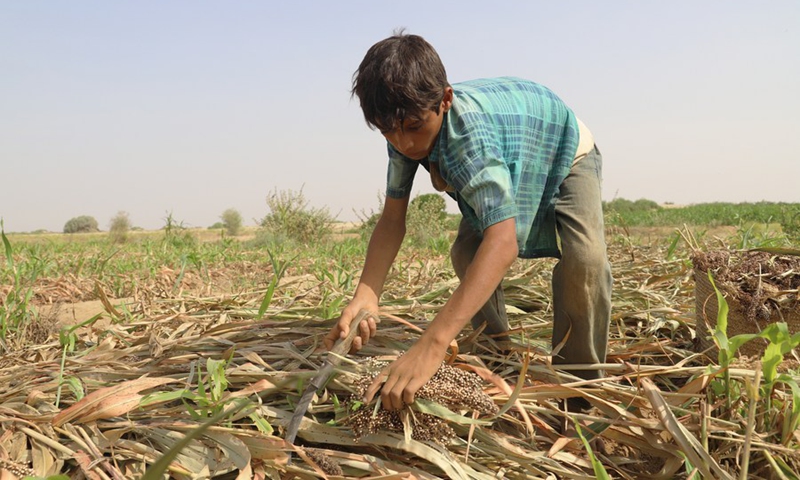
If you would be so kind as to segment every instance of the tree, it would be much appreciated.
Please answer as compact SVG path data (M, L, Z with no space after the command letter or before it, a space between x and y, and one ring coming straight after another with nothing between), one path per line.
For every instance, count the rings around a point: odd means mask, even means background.
M113 243L123 243L127 240L128 234L132 226L128 212L120 211L110 220L109 235Z
M234 236L238 235L241 231L243 222L241 214L237 210L230 208L225 210L220 217L223 225L228 235Z
M99 231L97 220L91 216L85 215L83 216L75 217L66 222L63 232L66 233L76 233L95 232Z

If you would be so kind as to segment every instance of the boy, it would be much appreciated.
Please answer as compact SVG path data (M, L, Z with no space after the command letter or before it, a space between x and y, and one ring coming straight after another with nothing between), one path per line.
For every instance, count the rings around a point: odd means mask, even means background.
M405 218L415 172L420 164L429 171L433 185L456 200L463 216L450 256L460 284L414 345L382 372L368 389L365 400L369 402L380 389L383 407L393 411L413 402L415 393L438 370L449 344L469 322L493 336L509 331L501 282L515 258L560 257L553 272L554 320L552 346L564 344L552 361L561 364L592 364L605 362L609 323L612 277L606 251L600 189L602 159L589 131L551 91L530 81L513 78L484 79L450 85L438 54L423 38L401 32L371 46L354 76L352 94L357 95L368 126L378 129L387 140L389 161L386 197L383 211L370 240L363 271L353 298L324 340L329 350L337 339L347 335L350 323L360 309L377 312L383 285L405 235ZM374 320L363 322L352 348L356 352L377 332ZM587 379L600 378L599 370L577 370L571 373ZM555 235L561 239L560 252Z

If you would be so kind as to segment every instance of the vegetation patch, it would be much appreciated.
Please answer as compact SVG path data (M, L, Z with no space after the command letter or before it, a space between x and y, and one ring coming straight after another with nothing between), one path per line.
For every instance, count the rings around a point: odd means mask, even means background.
M285 428L303 391L326 357L321 343L356 286L366 246L358 237L326 242L260 244L222 235L204 242L169 215L164 229L115 245L105 234L38 239L28 235L2 235L4 257L0 283L0 467L18 475L102 478L319 478L325 474L354 478L514 478L796 478L800 469L800 379L797 364L784 358L800 341L777 321L755 335L768 345L761 356L735 359L735 353L748 339L728 331L725 296L720 292L718 320L711 335L720 355L698 355L693 342L700 333L695 317L695 259L698 251L709 253L739 242L749 227L738 228L731 237L717 238L702 228L655 236L642 243L635 227L610 231L607 239L615 283L606 379L586 384L553 366L549 345L553 327L550 277L554 260L514 263L503 285L512 328L511 341L499 352L467 327L457 339L451 358L454 374L475 373L468 379L444 380L431 395L391 421L369 426L382 413L377 403L357 404L364 385L375 373L371 358L389 362L406 352L458 285L448 259L435 246L404 244L386 280L377 335L357 354L344 356L332 379L317 394L304 417L294 446L284 441ZM25 330L39 320L41 307L79 299L100 301L103 311L57 329ZM753 256L763 283L784 281L796 267L764 273L782 254L772 252L769 259ZM564 413L560 403L580 396L591 408L582 414ZM790 248L792 240L779 232L767 239L771 247ZM725 289L724 272L709 260L709 269L719 274L721 291ZM430 436L413 433L435 423L441 426ZM782 293L797 287L795 283L773 283ZM481 395L480 404L465 402L464 395ZM360 434L354 419L360 418L368 425Z

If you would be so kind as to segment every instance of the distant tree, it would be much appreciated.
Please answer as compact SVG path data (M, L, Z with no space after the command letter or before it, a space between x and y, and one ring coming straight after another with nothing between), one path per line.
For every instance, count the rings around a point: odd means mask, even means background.
M223 225L228 235L234 236L238 235L241 231L243 222L241 214L237 210L230 208L225 210L220 217Z
M66 233L77 233L94 232L99 231L97 220L91 216L84 215L84 216L75 217L66 222L63 232Z
M220 221L218 221L208 227L209 230L224 229L225 227L224 223Z
M109 233L110 239L115 243L123 243L127 240L129 231L131 230L132 226L128 212L120 211L110 220Z

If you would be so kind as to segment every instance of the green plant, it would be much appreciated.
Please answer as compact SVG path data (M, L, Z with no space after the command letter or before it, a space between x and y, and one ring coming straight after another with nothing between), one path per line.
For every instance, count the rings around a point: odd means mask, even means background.
M800 205L782 205L779 217L779 223L784 234L791 240L796 241L800 241Z
M800 344L800 333L790 334L786 322L776 322L767 327L758 335L770 341L761 358L763 382L760 395L765 401L763 420L767 425L766 431L781 431L780 443L787 446L800 424L800 388L796 380L792 375L785 373L778 374L778 368L785 355L795 348ZM790 408L785 400L778 400L781 404L780 415L772 409L775 390L777 384L784 384L790 387L792 394ZM779 419L783 419L781 425L776 425Z
M405 241L407 245L431 249L439 253L449 251L449 243L448 232L456 229L461 217L460 215L449 216L446 212L446 205L445 200L440 194L421 194L412 199L409 204L406 217L406 234ZM380 217L380 213L362 211L359 215L361 222L359 229L363 241L368 240L372 233ZM383 199L379 196L379 210L383 210Z
M67 221L62 231L69 234L76 233L95 232L99 230L97 221L93 216L81 216L75 217Z
M168 212L166 217L164 218L165 224L163 228L165 233L164 242L164 246L170 245L174 248L179 249L195 246L196 240L187 229L182 221L179 222L174 219L172 212Z
M109 227L109 237L113 243L122 243L126 242L132 226L128 212L120 211L111 219Z
M182 398L192 418L196 420L212 417L220 413L224 408L224 404L222 401L223 393L228 389L228 381L225 375L225 369L227 368L228 362L224 360L218 360L210 358L206 360L206 375L204 376L202 371L202 367L198 364L198 373L197 392L184 391ZM189 402L194 403L194 408Z
M723 382L721 386L718 384L712 384L712 390L717 386L716 393L725 395L726 408L726 414L730 413L733 398L737 398L731 380L729 367L738 349L745 343L757 337L757 334L742 334L729 338L727 335L727 328L729 307L727 302L724 297L715 284L711 271L709 269L708 277L716 294L718 305L718 311L715 328L713 335L713 339L718 349L718 362L723 374Z
M62 388L65 384L71 390L76 399L80 400L85 393L80 382L77 378L64 376L67 354L75 352L77 338L76 330L94 323L100 318L101 314L98 314L85 321L73 326L62 328L59 334L59 342L62 348L62 352L60 366L58 374L58 385L56 395L55 404L58 408L60 404Z
M220 217L223 225L227 234L233 236L239 235L243 225L243 220L241 215L237 210L230 208L224 211Z
M8 336L17 332L23 326L37 319L36 311L29 306L34 293L31 287L38 276L41 268L20 268L15 264L12 246L5 233L2 219L0 219L0 235L4 247L7 267L12 276L12 286L6 295L4 301L0 302L0 347L4 347L4 343Z
M407 227L407 232L406 236L409 242L415 246L428 247L436 239L446 235L445 222L447 215L445 209L446 206L444 198L438 194L422 194L412 199L409 205L406 219Z
M260 222L261 227L270 235L295 241L302 244L319 243L327 241L332 236L334 219L330 214L327 208L312 208L302 193L302 189L298 192L290 191L280 191L276 189L267 196L267 201L270 211Z
M268 249L268 253L273 269L273 276L270 282L260 305L258 313L258 318L262 318L269 307L273 297L275 290L291 261L282 261Z
M713 338L719 350L718 358L719 366L723 373L723 382L712 381L711 390L715 395L724 396L726 407L725 416L731 415L732 401L740 396L741 386L732 382L730 374L730 364L737 350L745 343L756 338L763 338L769 342L760 358L762 383L759 387L758 395L764 402L759 402L760 410L754 416L759 419L760 425L759 431L768 432L772 435L778 434L780 443L786 446L795 438L795 433L800 425L800 387L795 377L786 373L778 374L778 368L785 355L800 345L800 333L790 334L786 322L776 322L769 325L757 334L742 334L727 338L727 319L729 308L726 300L714 283L710 271L708 275L716 293L719 309ZM777 384L783 384L791 388L791 396L779 395L776 400L776 388ZM777 400L778 408L774 408Z

